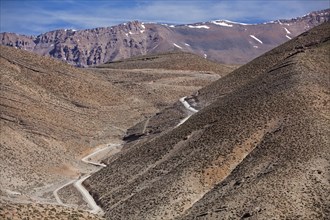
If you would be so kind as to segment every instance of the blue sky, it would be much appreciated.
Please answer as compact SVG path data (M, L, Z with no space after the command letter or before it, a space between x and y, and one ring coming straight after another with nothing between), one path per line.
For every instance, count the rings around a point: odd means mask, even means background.
M37 35L44 32L56 29L66 28L81 29L110 26L132 20L137 20L147 22L155 22L181 24L220 19L224 19L241 22L252 23L256 23L274 20L284 18L291 18L304 15L312 11L329 8L329 0L224 0L117 0L15 0L0 0L1 4L0 11L0 32L14 32L22 34L30 34Z

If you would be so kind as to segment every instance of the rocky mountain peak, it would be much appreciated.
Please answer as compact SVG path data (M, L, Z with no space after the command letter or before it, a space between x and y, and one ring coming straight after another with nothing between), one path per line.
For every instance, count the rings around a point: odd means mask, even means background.
M145 54L160 53L175 50L197 54L205 58L223 63L241 64L249 61L269 50L291 39L305 31L324 22L329 21L330 15L330 9L320 11L311 13L302 17L285 20L280 20L268 23L251 25L225 20L217 20L184 25L145 24L139 21L132 21L114 26L110 27L101 27L83 30L63 29L46 32L36 37L32 36L19 35L11 33L0 33L1 40L0 44L14 47L34 52L41 55L50 56L56 58L73 65L81 67L92 66Z

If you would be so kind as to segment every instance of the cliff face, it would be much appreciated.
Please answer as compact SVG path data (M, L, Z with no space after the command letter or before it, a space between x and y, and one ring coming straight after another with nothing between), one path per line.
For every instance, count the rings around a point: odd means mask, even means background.
M15 34L7 33L2 33L2 44L11 46L35 52L41 55L48 55L58 59L66 61L71 64L79 66L87 66L99 64L111 60L115 60L119 58L126 58L132 56L146 53L147 45L153 45L149 42L155 40L151 33L148 39L147 37L146 28L141 22L131 22L129 23L112 27L91 29L78 31L72 30L55 30L35 37L20 36Z
M305 16L288 20L280 20L263 24L250 25L221 20L197 23L188 25L146 24L136 21L126 23L111 27L105 27L83 30L58 30L47 32L36 37L30 36L19 35L12 33L0 33L1 44L18 48L34 52L41 55L51 56L69 63L73 65L83 67L96 65L132 57L138 55L142 55L179 50L194 53L206 58L224 63L239 64L245 63L273 48L319 24L329 20L329 9L321 11L313 12Z

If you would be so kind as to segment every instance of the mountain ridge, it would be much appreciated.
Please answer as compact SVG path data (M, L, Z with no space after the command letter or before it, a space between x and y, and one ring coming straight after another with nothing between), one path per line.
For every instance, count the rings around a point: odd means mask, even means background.
M245 63L280 44L317 25L328 20L330 16L330 9L326 9L318 12L312 12L302 17L258 24L245 25L245 24L223 20L218 20L182 25L174 25L151 23L146 23L135 21L120 24L116 26L108 27L102 27L82 30L64 29L50 31L37 36L28 36L11 33L0 33L1 44L15 47L34 52L41 55L50 56L79 67L93 66L112 61L120 60L140 55L166 52L174 50L180 50L186 52L191 52L214 61L230 64L240 64Z

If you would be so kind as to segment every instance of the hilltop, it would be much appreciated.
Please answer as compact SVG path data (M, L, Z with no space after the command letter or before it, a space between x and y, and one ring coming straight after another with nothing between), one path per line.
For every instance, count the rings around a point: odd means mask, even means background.
M206 59L194 54L177 51L173 52L156 54L149 55L139 56L122 60L110 62L97 66L97 68L102 68L125 69L155 69L178 70L203 71L209 71L215 73L227 73L232 71L239 66L237 65L229 65L216 63Z

